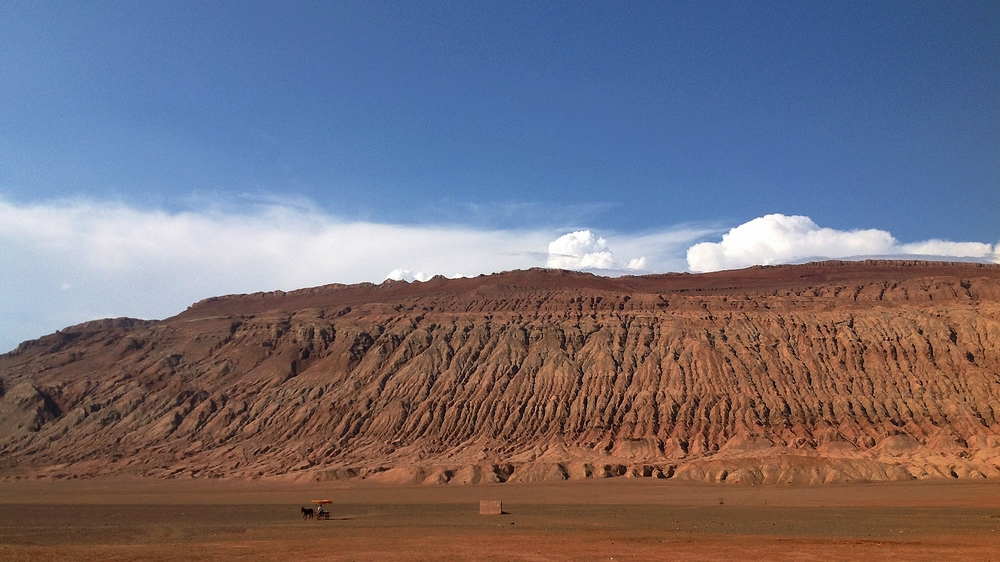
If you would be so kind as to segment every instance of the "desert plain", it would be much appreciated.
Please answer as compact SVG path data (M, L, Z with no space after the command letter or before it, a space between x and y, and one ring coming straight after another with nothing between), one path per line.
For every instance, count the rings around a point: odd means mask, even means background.
M719 485L619 477L604 480L436 486L395 486L357 482L311 483L230 479L157 480L145 478L108 478L84 480L15 480L0 482L0 560L36 560L509 560L513 561L612 560L1000 560L1000 484L993 481L927 481L809 485ZM299 509L314 499L333 500L331 520L302 520ZM503 500L503 515L478 515L479 500Z

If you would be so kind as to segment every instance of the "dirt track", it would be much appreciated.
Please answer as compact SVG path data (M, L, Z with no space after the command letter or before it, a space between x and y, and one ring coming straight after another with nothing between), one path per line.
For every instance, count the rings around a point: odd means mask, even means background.
M786 486L700 486L621 479L616 481L459 487L341 487L229 481L150 481L0 482L0 560L220 560L224 559L283 560L302 557L314 560L699 560L734 559L847 560L875 557L912 560L1000 560L1000 485L993 483L919 483L808 487ZM331 521L302 521L299 507L320 496L335 500ZM479 499L502 499L507 515L481 517L477 512Z

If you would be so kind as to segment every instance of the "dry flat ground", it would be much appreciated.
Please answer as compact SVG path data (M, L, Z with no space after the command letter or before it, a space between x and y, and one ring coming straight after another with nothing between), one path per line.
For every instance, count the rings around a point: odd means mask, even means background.
M0 481L0 559L5 560L421 560L850 560L878 558L888 560L1000 560L1000 483L930 482L804 486L695 485L660 481L619 479L599 481L461 486L389 487L352 483L304 485L262 481L105 479L80 481ZM334 500L331 521L302 521L298 508L320 498ZM506 515L478 516L479 500L502 499Z

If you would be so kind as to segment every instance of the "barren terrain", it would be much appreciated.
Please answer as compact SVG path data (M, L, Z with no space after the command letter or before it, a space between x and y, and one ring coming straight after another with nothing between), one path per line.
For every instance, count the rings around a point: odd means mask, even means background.
M399 484L509 483L627 476L672 481L745 483L823 483L925 479L994 479L1000 472L1000 266L916 262L827 262L697 275L678 274L611 279L565 271L531 270L465 279L327 287L208 299L163 322L122 319L89 322L25 343L0 360L0 478L71 478L124 475L164 478L277 478L306 482L352 480Z
M522 561L612 560L861 560L1000 560L1000 484L948 480L871 484L724 486L646 479L622 479L467 486L389 486L353 481L324 484L293 484L268 481L115 479L0 482L0 560L290 560L499 560ZM334 500L330 521L304 521L299 516L299 507L319 498ZM505 515L483 516L477 514L480 499L502 499Z

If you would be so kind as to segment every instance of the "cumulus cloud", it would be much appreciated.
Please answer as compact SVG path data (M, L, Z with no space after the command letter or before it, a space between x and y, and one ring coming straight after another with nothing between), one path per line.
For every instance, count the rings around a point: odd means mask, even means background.
M683 256L685 251L693 242L717 231L690 225L680 225L656 231L636 234L610 233L600 237L590 230L579 230L565 234L552 241L548 247L547 267L562 269L595 271L607 275L613 275L685 270L687 266ZM626 258L618 261L615 252Z
M952 242L936 240L906 244L900 244L889 232L875 229L844 231L820 227L808 217L773 214L757 218L736 227L723 235L721 242L704 242L691 246L687 252L688 267L693 271L700 272L742 268L754 265L765 265L796 262L809 259L844 258L867 256L913 255L961 258L995 259L995 250L991 245L977 242Z
M642 271L646 269L647 263L647 259L643 256L644 257L635 258L631 259L627 265L626 264L626 269L634 271Z
M606 239L597 237L589 230L582 230L566 234L549 243L547 266L551 268L576 270L587 269L609 269L613 267L614 261L613 253L608 249Z

